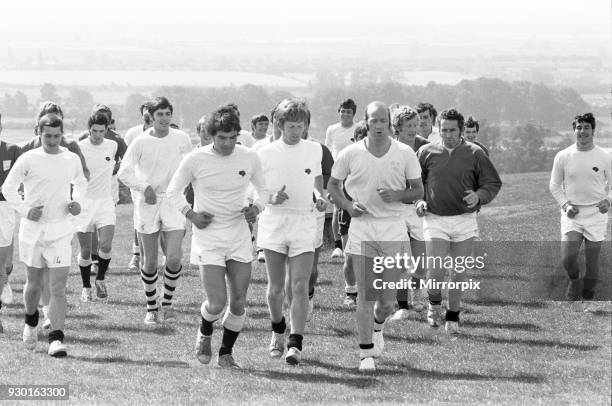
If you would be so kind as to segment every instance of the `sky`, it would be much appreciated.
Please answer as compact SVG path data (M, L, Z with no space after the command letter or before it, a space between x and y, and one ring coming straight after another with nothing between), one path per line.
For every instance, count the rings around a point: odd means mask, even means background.
M170 0L105 0L98 2L83 0L16 0L3 3L0 27L0 47L17 46L50 39L54 41L107 41L134 40L209 41L242 40L258 42L293 41L327 42L349 41L403 43L416 40L439 43L476 43L498 38L503 45L504 38L521 38L557 41L572 40L595 41L604 45L611 42L611 0L430 0L422 1L400 0L318 0L304 1L272 0Z

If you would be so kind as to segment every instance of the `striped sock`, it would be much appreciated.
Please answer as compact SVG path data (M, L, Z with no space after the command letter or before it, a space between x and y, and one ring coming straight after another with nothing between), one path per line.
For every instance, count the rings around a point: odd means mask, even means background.
M172 302L173 295L178 282L179 277L182 270L182 266L175 272L171 271L166 265L164 273L164 293L162 301L162 306L171 306Z
M141 268L141 276L144 286L146 296L147 300L147 311L158 311L157 298L157 281L158 277L156 272L153 274L146 274Z

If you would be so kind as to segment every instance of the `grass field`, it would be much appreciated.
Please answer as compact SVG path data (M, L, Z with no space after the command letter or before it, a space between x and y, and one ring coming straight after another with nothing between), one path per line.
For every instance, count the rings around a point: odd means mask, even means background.
M324 251L320 263L320 279L313 318L307 326L303 364L293 368L281 361L268 358L269 322L265 298L266 277L264 267L255 263L248 301L248 320L235 348L235 356L245 369L238 372L200 365L194 357L194 344L203 294L197 271L192 269L182 275L176 297L177 321L150 329L143 324L145 311L144 296L139 276L123 267L129 260L132 206L123 205L118 208L118 229L109 277L109 303L80 304L80 278L74 265L68 287L69 312L66 328L66 342L69 346L69 356L64 359L53 359L46 355L47 343L41 335L35 354L25 351L22 346L23 308L21 294L24 281L23 265L18 265L11 279L18 301L4 308L2 316L5 332L0 338L0 384L69 384L71 404L365 404L574 404L609 405L611 401L611 304L603 302L595 313L572 313L567 303L467 300L462 315L462 333L457 340L449 340L443 332L430 329L422 316L414 313L409 321L386 327L386 348L375 375L364 375L357 372L356 328L352 311L341 306L344 285L340 263L330 260L330 250ZM559 234L558 215L547 189L548 174L521 174L503 177L504 186L497 200L479 215L483 240L506 241L555 241ZM213 344L218 348L220 334L217 328ZM504 264L510 277L513 264ZM608 240L604 255L610 255L610 244ZM602 274L610 274L610 269L602 268Z

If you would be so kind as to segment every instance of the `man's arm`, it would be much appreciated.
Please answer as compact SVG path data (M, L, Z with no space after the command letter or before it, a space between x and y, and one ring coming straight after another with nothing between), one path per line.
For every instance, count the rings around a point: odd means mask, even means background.
M142 192L150 186L145 182L140 181L136 176L135 169L140 157L141 143L135 142L129 146L123 159L117 174L119 179L129 188Z
M496 169L490 160L482 150L478 150L476 154L478 160L477 169L478 170L477 175L478 188L475 192L478 196L479 200L478 204L483 205L490 203L498 193L502 186L502 182Z
M564 165L561 154L559 152L554 159L549 186L549 189L552 195L560 206L565 209L569 201L563 188L564 176L564 171L563 169Z

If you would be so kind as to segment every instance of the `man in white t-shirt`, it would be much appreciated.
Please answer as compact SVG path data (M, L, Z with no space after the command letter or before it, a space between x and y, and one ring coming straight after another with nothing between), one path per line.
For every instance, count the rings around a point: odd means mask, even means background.
M609 153L594 144L595 117L590 113L575 116L572 125L576 139L576 143L559 152L555 157L550 180L550 190L561 209L562 257L564 266L569 276L567 299L572 302L593 300L598 279L600 250L607 231L608 217L612 199L612 178L611 157ZM585 276L581 277L577 259L583 240L585 244Z
M49 344L48 354L55 357L62 357L67 355L63 332L67 306L66 299L66 284L71 262L71 242L74 230L73 216L78 215L82 209L78 199L85 195L87 184L79 157L60 146L63 130L63 122L59 116L52 114L45 114L38 121L38 132L42 146L29 151L20 156L8 175L2 187L2 193L8 202L13 204L22 216L19 235L19 254L27 269L24 289L25 321L23 340L26 348L33 351L37 345L39 313L37 309L43 286L43 273L48 273L49 277L50 297L48 315L50 321ZM23 183L25 200L18 193L18 187ZM71 199L71 184L73 188Z
M338 107L338 111L340 122L329 126L326 131L325 146L330 149L333 159L336 160L340 151L350 145L354 142L354 133L355 127L354 118L357 107L355 102L350 98L341 102ZM342 243L339 228L338 217L339 213L337 207L334 207L332 222L332 230L334 237L334 249L332 253L332 258L339 258L343 256Z
M174 108L165 97L157 97L148 108L153 121L153 128L144 136L136 138L129 146L118 174L121 181L133 190L134 204L134 226L137 231L141 249L141 273L147 301L147 312L144 324L157 324L159 320L157 284L158 276L157 261L160 233L166 245L166 260L164 274L163 298L161 302L164 320L169 320L173 318L171 307L173 295L181 272L182 242L185 232L185 220L180 211L170 205L166 195L166 191L169 183L183 157L192 150L190 137L182 131L170 127Z
M89 136L78 142L90 172L90 177L86 194L83 199L83 209L78 218L77 235L79 240L80 252L78 260L83 286L81 297L82 302L88 302L92 301L91 285L90 281L92 264L92 236L95 231L98 235L97 250L98 264L95 283L97 297L103 299L107 297L107 290L105 280L105 275L110 263L112 244L116 219L112 186L117 147L117 143L110 139L105 139L105 135L108 129L109 120L107 114L97 113L88 118Z
M421 198L423 194L420 165L414 152L411 148L391 138L391 125L389 108L381 102L372 102L367 106L365 116L368 132L367 137L342 151L333 167L328 189L335 203L352 216L346 251L353 259L360 297L357 304L357 316L359 340L360 371L372 371L376 369L374 359L382 354L384 343L382 331L386 318L392 314L396 297L395 286L384 285L383 282L396 282L400 280L400 264L387 264L386 269L375 268L378 258L388 259L410 253L409 239L403 219L404 204ZM343 182L347 192L353 200L348 200L342 191Z
M290 317L291 330L287 346L286 362L295 366L301 359L302 343L308 308L308 283L313 265L316 230L316 218L313 210L324 211L327 203L323 196L323 180L321 171L322 149L318 143L301 139L308 127L310 114L305 102L293 99L280 102L273 117L282 133L281 139L260 148L257 152L262 164L266 183L269 189L278 191L271 198L275 205L268 205L259 217L257 243L264 250L268 275L268 299L272 328L272 338L270 346L270 356L280 358L284 351L286 322L282 310L287 260L289 268L288 272L291 282L292 298L290 308ZM313 191L317 202L313 203Z
M435 108L431 103L425 102L421 102L415 107L419 115L419 123L418 132L420 136L426 139L431 143L442 144L442 138L437 127L434 126L437 116L437 112Z

